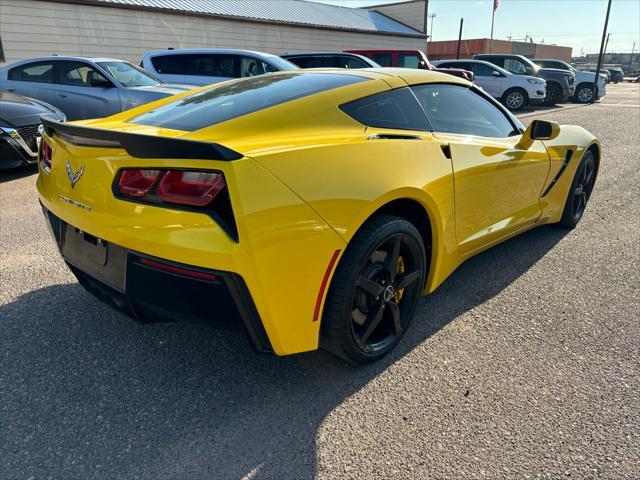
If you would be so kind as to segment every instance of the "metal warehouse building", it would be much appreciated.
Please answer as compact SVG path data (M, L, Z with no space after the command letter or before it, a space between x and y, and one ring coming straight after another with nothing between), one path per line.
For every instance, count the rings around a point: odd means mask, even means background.
M407 2L418 15L408 16L401 6L398 11L404 19L413 18L412 26L390 16L396 8L362 9L341 7L300 0L0 0L0 63L8 63L23 59L53 54L116 57L139 63L144 51L169 48L232 48L258 50L276 54L288 51L306 51L388 48L424 49L426 36L420 31L422 25L423 1Z

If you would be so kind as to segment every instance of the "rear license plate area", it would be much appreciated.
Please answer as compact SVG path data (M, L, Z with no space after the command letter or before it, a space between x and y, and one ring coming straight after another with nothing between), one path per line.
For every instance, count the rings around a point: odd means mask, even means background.
M67 225L63 248L63 254L69 261L80 261L83 263L89 262L99 266L104 266L107 261L107 243L98 238L87 233L77 228Z
M126 267L126 250L120 246L114 245L68 224L63 224L63 229L61 251L65 260L88 275L97 279L122 292L125 290Z

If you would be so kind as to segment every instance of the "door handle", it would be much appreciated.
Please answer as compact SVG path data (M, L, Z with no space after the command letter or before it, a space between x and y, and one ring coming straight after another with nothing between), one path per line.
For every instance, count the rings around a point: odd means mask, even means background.
M67 98L67 95L65 94L59 94L57 95L61 98Z

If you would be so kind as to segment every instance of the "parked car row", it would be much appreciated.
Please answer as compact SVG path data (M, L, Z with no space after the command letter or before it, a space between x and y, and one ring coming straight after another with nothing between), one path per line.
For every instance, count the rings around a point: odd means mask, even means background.
M576 85L573 98L577 103L590 103L596 94L595 89L595 72L581 71L561 60L553 59L534 59L533 62L539 66L545 68L551 68L571 72L575 75L576 81ZM597 98L601 98L605 96L606 92L606 77L602 74L598 80L597 89Z
M34 162L37 149L39 115L48 115L58 119L76 120L106 117L169 96L207 85L236 78L250 77L301 68L341 68L352 69L390 67L420 69L441 72L474 82L512 111L537 103L553 104L570 99L584 103L590 102L596 93L593 82L596 74L579 71L565 62L551 59L532 60L518 55L478 55L472 60L443 60L431 63L423 52L416 50L354 50L342 52L310 52L286 53L280 56L255 51L207 49L181 50L146 51L139 66L118 59L63 56L35 58L11 64L0 69L0 92L4 91L3 101L12 104L11 109L3 109L3 117L0 121L0 168L11 168L20 164ZM597 90L599 98L605 95L605 78L602 74ZM24 115L4 114L23 108ZM34 108L43 110L34 114Z
M476 84L485 90L488 94L501 101L508 109L513 111L518 110L530 104L542 103L546 95L546 82L542 79L533 76L523 75L517 75L503 68L483 60L444 60L433 63L439 67L460 68L473 71Z

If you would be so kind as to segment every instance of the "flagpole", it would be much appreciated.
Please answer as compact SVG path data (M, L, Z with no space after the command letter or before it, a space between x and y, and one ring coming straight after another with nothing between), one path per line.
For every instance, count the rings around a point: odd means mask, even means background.
M493 38L494 30L495 8L495 2L491 2L492 4L492 14L491 33L490 46L489 53L492 53L493 47Z

